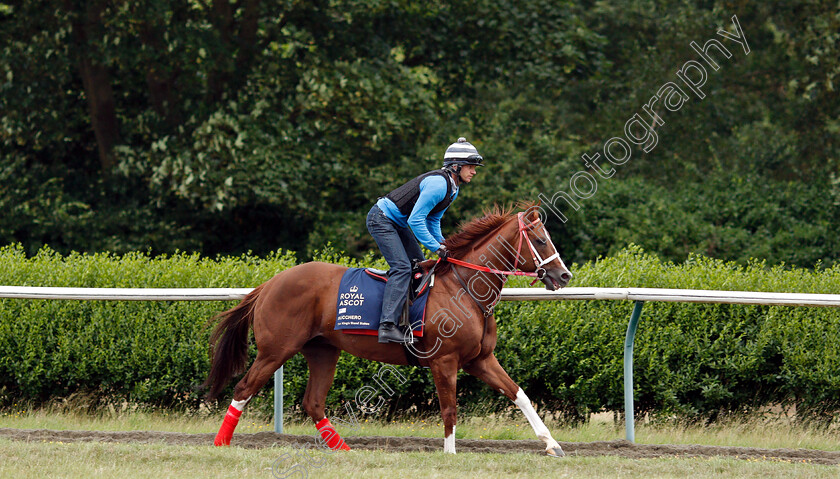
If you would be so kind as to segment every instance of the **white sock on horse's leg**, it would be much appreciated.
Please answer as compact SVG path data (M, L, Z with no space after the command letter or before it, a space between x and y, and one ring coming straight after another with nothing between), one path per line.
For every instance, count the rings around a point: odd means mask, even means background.
M455 448L455 432L456 426L453 425L452 432L450 435L445 437L444 442L444 452L454 454L456 453Z
M523 412L538 438L544 441L546 445L546 451L556 448L560 448L559 444L553 439L548 429L537 414L526 394L519 388L514 402Z
M249 396L249 397L241 401L232 400L232 401L231 405L235 408L240 411L243 411L246 405L250 400L253 396Z

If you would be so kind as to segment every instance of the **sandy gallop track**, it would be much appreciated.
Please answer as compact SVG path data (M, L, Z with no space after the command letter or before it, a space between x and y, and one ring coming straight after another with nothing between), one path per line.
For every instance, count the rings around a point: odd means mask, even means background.
M770 449L692 445L640 445L621 440L584 443L560 443L567 455L589 456L610 455L633 458L690 457L723 456L744 459L755 459L833 465L840 464L840 451L827 451L800 449ZM0 438L25 441L81 442L85 441L149 443L163 443L177 445L212 445L215 434L196 434L140 431L126 432L37 430L0 428ZM344 438L351 448L394 452L413 451L441 451L443 439L412 437L388 437L374 436ZM507 453L516 452L542 454L542 443L537 440L471 440L463 439L457 441L458 452L490 453ZM233 445L248 448L264 448L278 445L315 444L314 436L277 434L270 431L251 434L234 434Z

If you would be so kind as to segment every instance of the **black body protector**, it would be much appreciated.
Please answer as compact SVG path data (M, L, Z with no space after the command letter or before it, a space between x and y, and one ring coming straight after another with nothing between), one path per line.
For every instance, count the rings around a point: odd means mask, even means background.
M445 198L434 207L429 214L435 214L445 210L451 204L452 200L451 196L453 187L450 175L446 170L434 170L418 176L392 191L385 196L394 202L402 214L406 215L410 215L420 194L420 185L423 180L429 176L438 175L446 178L447 190Z

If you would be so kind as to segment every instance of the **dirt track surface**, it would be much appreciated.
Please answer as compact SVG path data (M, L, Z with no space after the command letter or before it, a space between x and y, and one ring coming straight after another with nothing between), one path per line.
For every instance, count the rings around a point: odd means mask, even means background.
M646 445L634 444L623 440L583 443L559 442L568 456L595 456L610 455L630 458L701 457L719 456L757 460L768 460L833 465L840 464L840 451L827 451L800 449L770 449L691 445ZM164 432L136 431L125 432L36 430L0 428L0 438L37 442L83 442L88 441L134 443L161 443L177 445L212 445L216 434L195 434ZM442 451L443 439L414 437L390 437L372 436L345 438L346 443L353 449L381 450L391 452L418 451ZM463 439L455 441L458 453L511 453L515 452L543 454L542 442L537 440L472 440ZM315 444L315 436L278 434L271 432L250 434L235 434L231 445L246 448L265 448L275 446L299 444Z

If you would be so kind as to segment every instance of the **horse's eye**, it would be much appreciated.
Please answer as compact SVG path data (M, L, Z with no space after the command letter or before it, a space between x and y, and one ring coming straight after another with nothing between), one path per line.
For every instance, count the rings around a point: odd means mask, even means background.
M543 245L543 246L547 244L547 242L545 239L541 238L536 238L536 242L541 245Z

